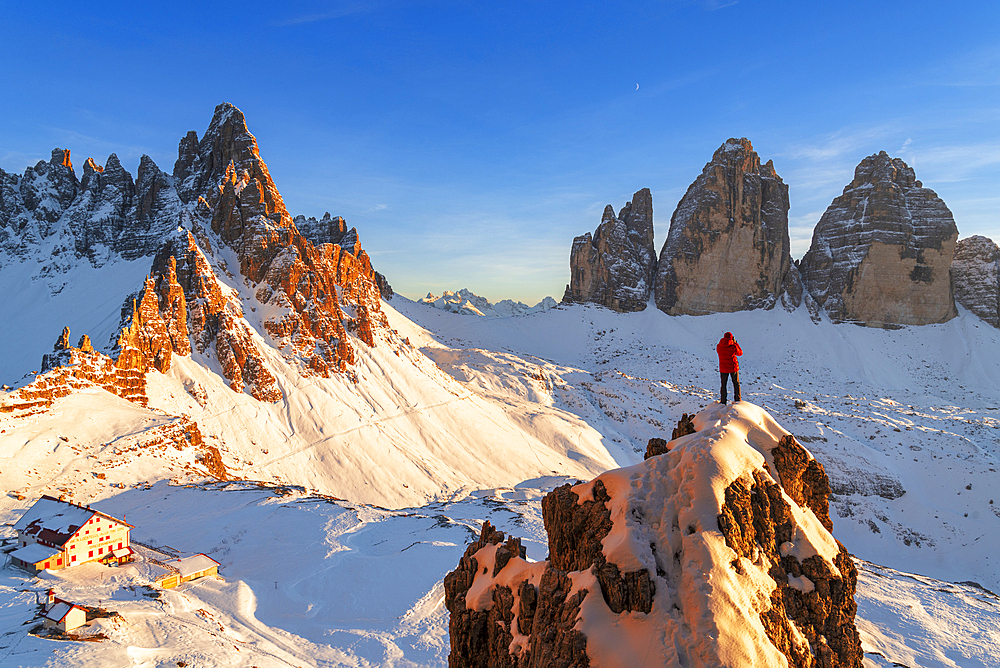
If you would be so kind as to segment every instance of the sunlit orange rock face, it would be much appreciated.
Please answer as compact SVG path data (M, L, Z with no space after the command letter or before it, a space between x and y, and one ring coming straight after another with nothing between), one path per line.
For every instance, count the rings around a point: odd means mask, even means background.
M118 350L117 359L94 350L89 337L84 335L75 347L70 344L70 329L66 327L56 342L53 352L43 356L41 372L34 381L11 393L0 408L4 412L22 411L35 412L50 406L55 399L68 395L75 390L96 385L122 398L144 406L148 403L145 376L149 366L146 356L136 348L126 347Z
M356 359L348 330L370 346L375 345L374 329L389 326L380 306L380 295L371 261L358 242L355 229L344 234L344 246L324 243L317 248L298 231L259 153L255 138L248 132L242 112L229 104L218 106L211 124L201 141L191 132L182 140L174 174L181 200L196 201L195 222L208 227L237 254L244 283L253 288L256 301L280 313L264 319L261 325L276 347L303 372L324 375L347 371ZM247 337L237 337L252 347L254 342Z

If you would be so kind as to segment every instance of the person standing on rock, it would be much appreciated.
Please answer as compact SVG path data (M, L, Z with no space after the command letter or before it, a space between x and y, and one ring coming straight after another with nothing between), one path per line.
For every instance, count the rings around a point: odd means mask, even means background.
M725 405L727 401L728 378L731 377L734 388L734 402L741 401L741 389L739 381L739 363L737 358L744 353L731 332L726 332L715 348L719 357L719 369L721 377L721 396L720 403Z

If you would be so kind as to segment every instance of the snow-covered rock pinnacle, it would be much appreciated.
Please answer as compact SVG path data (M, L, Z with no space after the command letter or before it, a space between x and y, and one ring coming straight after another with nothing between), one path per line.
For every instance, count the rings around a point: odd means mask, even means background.
M957 302L993 326L1000 327L1000 249L991 239L977 235L958 240L951 266L955 298Z
M594 302L620 312L640 311L646 308L656 268L656 256L653 241L653 216L651 192L647 187L634 193L631 201L625 204L616 216L611 205L606 206L602 219L593 236L589 232L574 239L570 259L571 278L563 298L563 303Z
M811 247L801 261L800 271L805 288L834 321L847 321L873 326L918 325L947 321L956 315L949 274L958 233L952 214L942 199L915 178L915 171L898 158L890 158L884 151L863 159L856 169L854 178L828 208L815 228Z
M668 236L660 253L655 282L655 298L658 309L673 315L695 315L773 307L780 297L787 308L795 308L801 301L801 285L790 255L787 214L789 208L788 187L777 174L771 161L763 165L747 138L727 140L716 152L681 200L672 216Z
M714 404L693 417L694 432L670 441L667 452L630 467L609 471L589 482L557 488L542 501L549 551L548 561L528 562L517 538L507 539L486 522L479 540L470 545L457 568L445 578L445 600L450 612L451 668L482 665L630 667L727 666L861 667L863 654L855 621L857 572L848 552L833 536L828 510L829 483L822 466L760 407L743 401L727 407Z

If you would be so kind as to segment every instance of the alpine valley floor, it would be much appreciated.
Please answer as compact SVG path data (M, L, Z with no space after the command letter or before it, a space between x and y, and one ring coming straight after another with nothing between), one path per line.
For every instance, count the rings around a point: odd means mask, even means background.
M0 415L0 519L9 527L41 493L64 494L133 523L141 559L128 567L83 566L34 578L9 566L0 571L0 666L37 666L447 666L448 636L442 584L484 519L522 539L532 560L547 556L539 499L555 486L640 460L650 437L667 437L683 412L695 412L716 399L715 344L724 331L733 331L745 352L740 364L744 399L763 407L822 461L831 479L834 534L859 560L858 619L868 666L1000 666L1000 577L997 573L1000 497L996 484L1000 442L1000 333L966 312L946 324L888 330L812 322L805 308L672 318L652 308L631 315L580 305L514 318L481 318L444 312L397 297L383 305L392 326L409 345L389 352L366 352L356 388L286 383L283 403L262 407L245 395L234 395L196 360L180 360L166 375L151 372L148 410L99 391L72 394L38 415ZM120 616L94 622L87 633L107 636L100 642L58 642L29 635L37 595L52 587L67 600L116 610ZM198 423L236 481L210 482L192 452L148 445L184 415ZM174 552L208 554L221 563L220 579L202 579L165 592L149 588L153 560ZM446 469L448 447L462 447L475 463L465 479ZM184 383L198 382L205 398L195 402ZM398 446L425 467L399 464ZM418 458L407 444L432 443ZM388 400L402 394L413 400L407 407ZM503 463L495 485L483 483ZM343 396L342 410L329 397Z

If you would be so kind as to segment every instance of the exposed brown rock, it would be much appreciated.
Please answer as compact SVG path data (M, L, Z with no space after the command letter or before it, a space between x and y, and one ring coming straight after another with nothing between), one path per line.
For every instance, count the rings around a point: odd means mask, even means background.
M678 425L672 430L671 440L675 440L683 436L697 432L696 431L693 421L695 415L691 414L683 413L681 418L678 422Z
M815 228L811 246L799 265L804 285L815 301L834 320L875 326L918 325L947 321L956 315L949 270L952 263L958 232L951 212L933 190L923 187L912 169L899 158L890 158L884 151L866 158L856 167L854 179L830 205Z
M88 335L84 334L78 342L77 346L82 352L87 353L91 353L95 352L91 341Z
M70 156L70 150L64 149L56 148L52 150L50 164L63 166L71 169L73 168Z
M41 239L58 239L49 258L40 259L40 273L55 293L62 288L57 278L85 256L95 268L118 256L128 260L155 255L150 278L123 310L123 339L111 354L120 367L142 373L149 368L168 370L172 354L217 355L226 369L229 386L269 402L282 397L272 371L267 368L264 346L270 342L300 373L325 375L345 373L352 377L357 339L373 347L380 331L388 331L388 322L381 310L381 298L393 296L387 280L375 272L354 228L347 229L343 219L326 216L311 231L318 240L314 245L295 227L239 110L230 104L219 105L203 138L191 131L181 142L172 178L160 171L148 156L142 157L135 182L113 153L102 167L91 158L84 162L82 179L77 179L67 150L55 149L50 160L28 168L23 176L0 173L0 231L0 250L24 260L36 253ZM233 290L251 289L267 309ZM233 250L239 266L226 266L233 256L218 254ZM262 313L280 314L266 319Z
M82 337L78 348L69 345L70 329L66 327L55 344L54 352L43 356L41 372L31 383L17 390L9 397L10 401L2 410L40 410L49 406L57 398L65 396L80 388L98 386L122 398L144 406L147 404L145 373L149 365L144 355L135 348L127 347L119 351L117 359L93 350L88 336Z
M586 636L575 628L582 602L590 592L584 588L571 595L572 582L566 573L554 568L547 568L538 587L538 602L534 617L531 647L527 663L518 664L531 668L587 668L591 665L586 650Z
M449 659L449 668L470 668L482 666L514 668L520 665L508 649L513 639L511 625L514 617L515 597L511 587L496 586L493 591L493 603L489 610L471 610L467 608L465 598L481 568L474 555L482 548L488 545L500 545L504 543L504 533L495 530L487 520L483 525L480 538L469 545L457 568L444 578L446 608L450 611L449 632L453 642ZM493 577L507 564L512 556L524 558L525 552L518 539L511 538L497 550ZM526 583L531 590L529 600L534 600L534 587ZM518 599L524 593L519 588Z
M186 352L174 350L180 354L191 354L190 340L194 342L194 348L198 353L214 352L221 365L224 376L233 390L241 393L245 391L259 400L270 402L281 400L282 395L249 326L243 318L243 309L239 302L229 299L191 232L182 232L171 236L154 258L153 269L158 275L156 289L164 323L164 334L169 341L177 340L188 345Z
M144 287L138 299L133 301L128 324L120 332L117 344L118 350L135 349L141 354L146 364L163 373L170 369L173 347L167 326L160 313L158 297L155 288L155 280L147 277Z
M667 445L667 441L661 438L656 438L654 437L649 440L647 444L647 449L643 459L648 459L651 457L666 453L668 450Z
M776 446L770 451L783 489L797 505L811 509L827 530L833 532L833 526L829 513L829 501L830 487L828 477L822 464L814 458L789 434L781 438Z
M756 408L744 406L735 412L710 408L711 433L674 444L671 450L625 470L609 471L590 483L557 488L543 499L542 510L549 541L549 561L530 564L499 548L505 537L489 527L466 552L457 570L445 578L446 601L452 614L450 666L583 666L619 651L627 658L622 625L651 634L670 633L670 643L647 650L646 659L660 665L737 665L733 658L744 657L752 665L776 665L779 652L793 668L861 668L863 655L854 619L857 574L848 552L825 532L807 508L829 527L826 473L791 436L775 441L765 433L748 435L746 420L760 421ZM733 475L718 468L719 438L726 439L721 448L751 448L774 465L780 483L765 469L752 464L728 483L718 500L722 513L703 515L701 493L716 494L706 476ZM637 563L651 567L622 574L603 551L622 563ZM753 624L730 624L734 614L754 617ZM685 415L678 428L686 432L693 419ZM598 623L600 636L586 637ZM760 461L747 453L746 461ZM729 420L744 421L728 427ZM609 614L622 615L617 622Z
M741 557L758 562L762 553L771 565L770 574L776 585L769 609L761 613L761 621L769 638L786 657L792 666L826 668L858 668L862 665L863 653L854 620L857 608L854 598L857 574L850 556L842 545L835 561L839 574L833 572L820 556L809 557L801 563L792 555L781 556L781 546L793 538L793 522L790 507L784 499L779 486L758 470L749 488L742 479L734 481L725 491L725 503L718 518L718 525L729 547ZM796 578L807 577L813 588L804 592L789 585L789 577ZM809 642L808 647L799 643L791 626L792 621Z
M771 160L763 165L747 139L728 139L716 152L701 174L690 186L673 214L667 239L660 253L654 285L657 308L673 315L694 315L773 307L783 294L787 308L797 307L797 271L791 260L787 216L789 207L787 186L776 173Z
M688 434L695 433L695 428L693 422L694 415L683 413L676 427L672 430L671 441L675 440ZM653 456L664 454L669 451L668 441L660 438L651 438L647 445L647 450L644 459L648 459Z
M624 312L645 310L648 301L656 268L656 256L653 241L652 200L650 190L646 188L635 193L631 201L626 204L616 217L613 207L607 205L602 220L593 236L589 233L574 239L570 260L571 280L562 299L564 303L592 302L600 304L617 311Z

